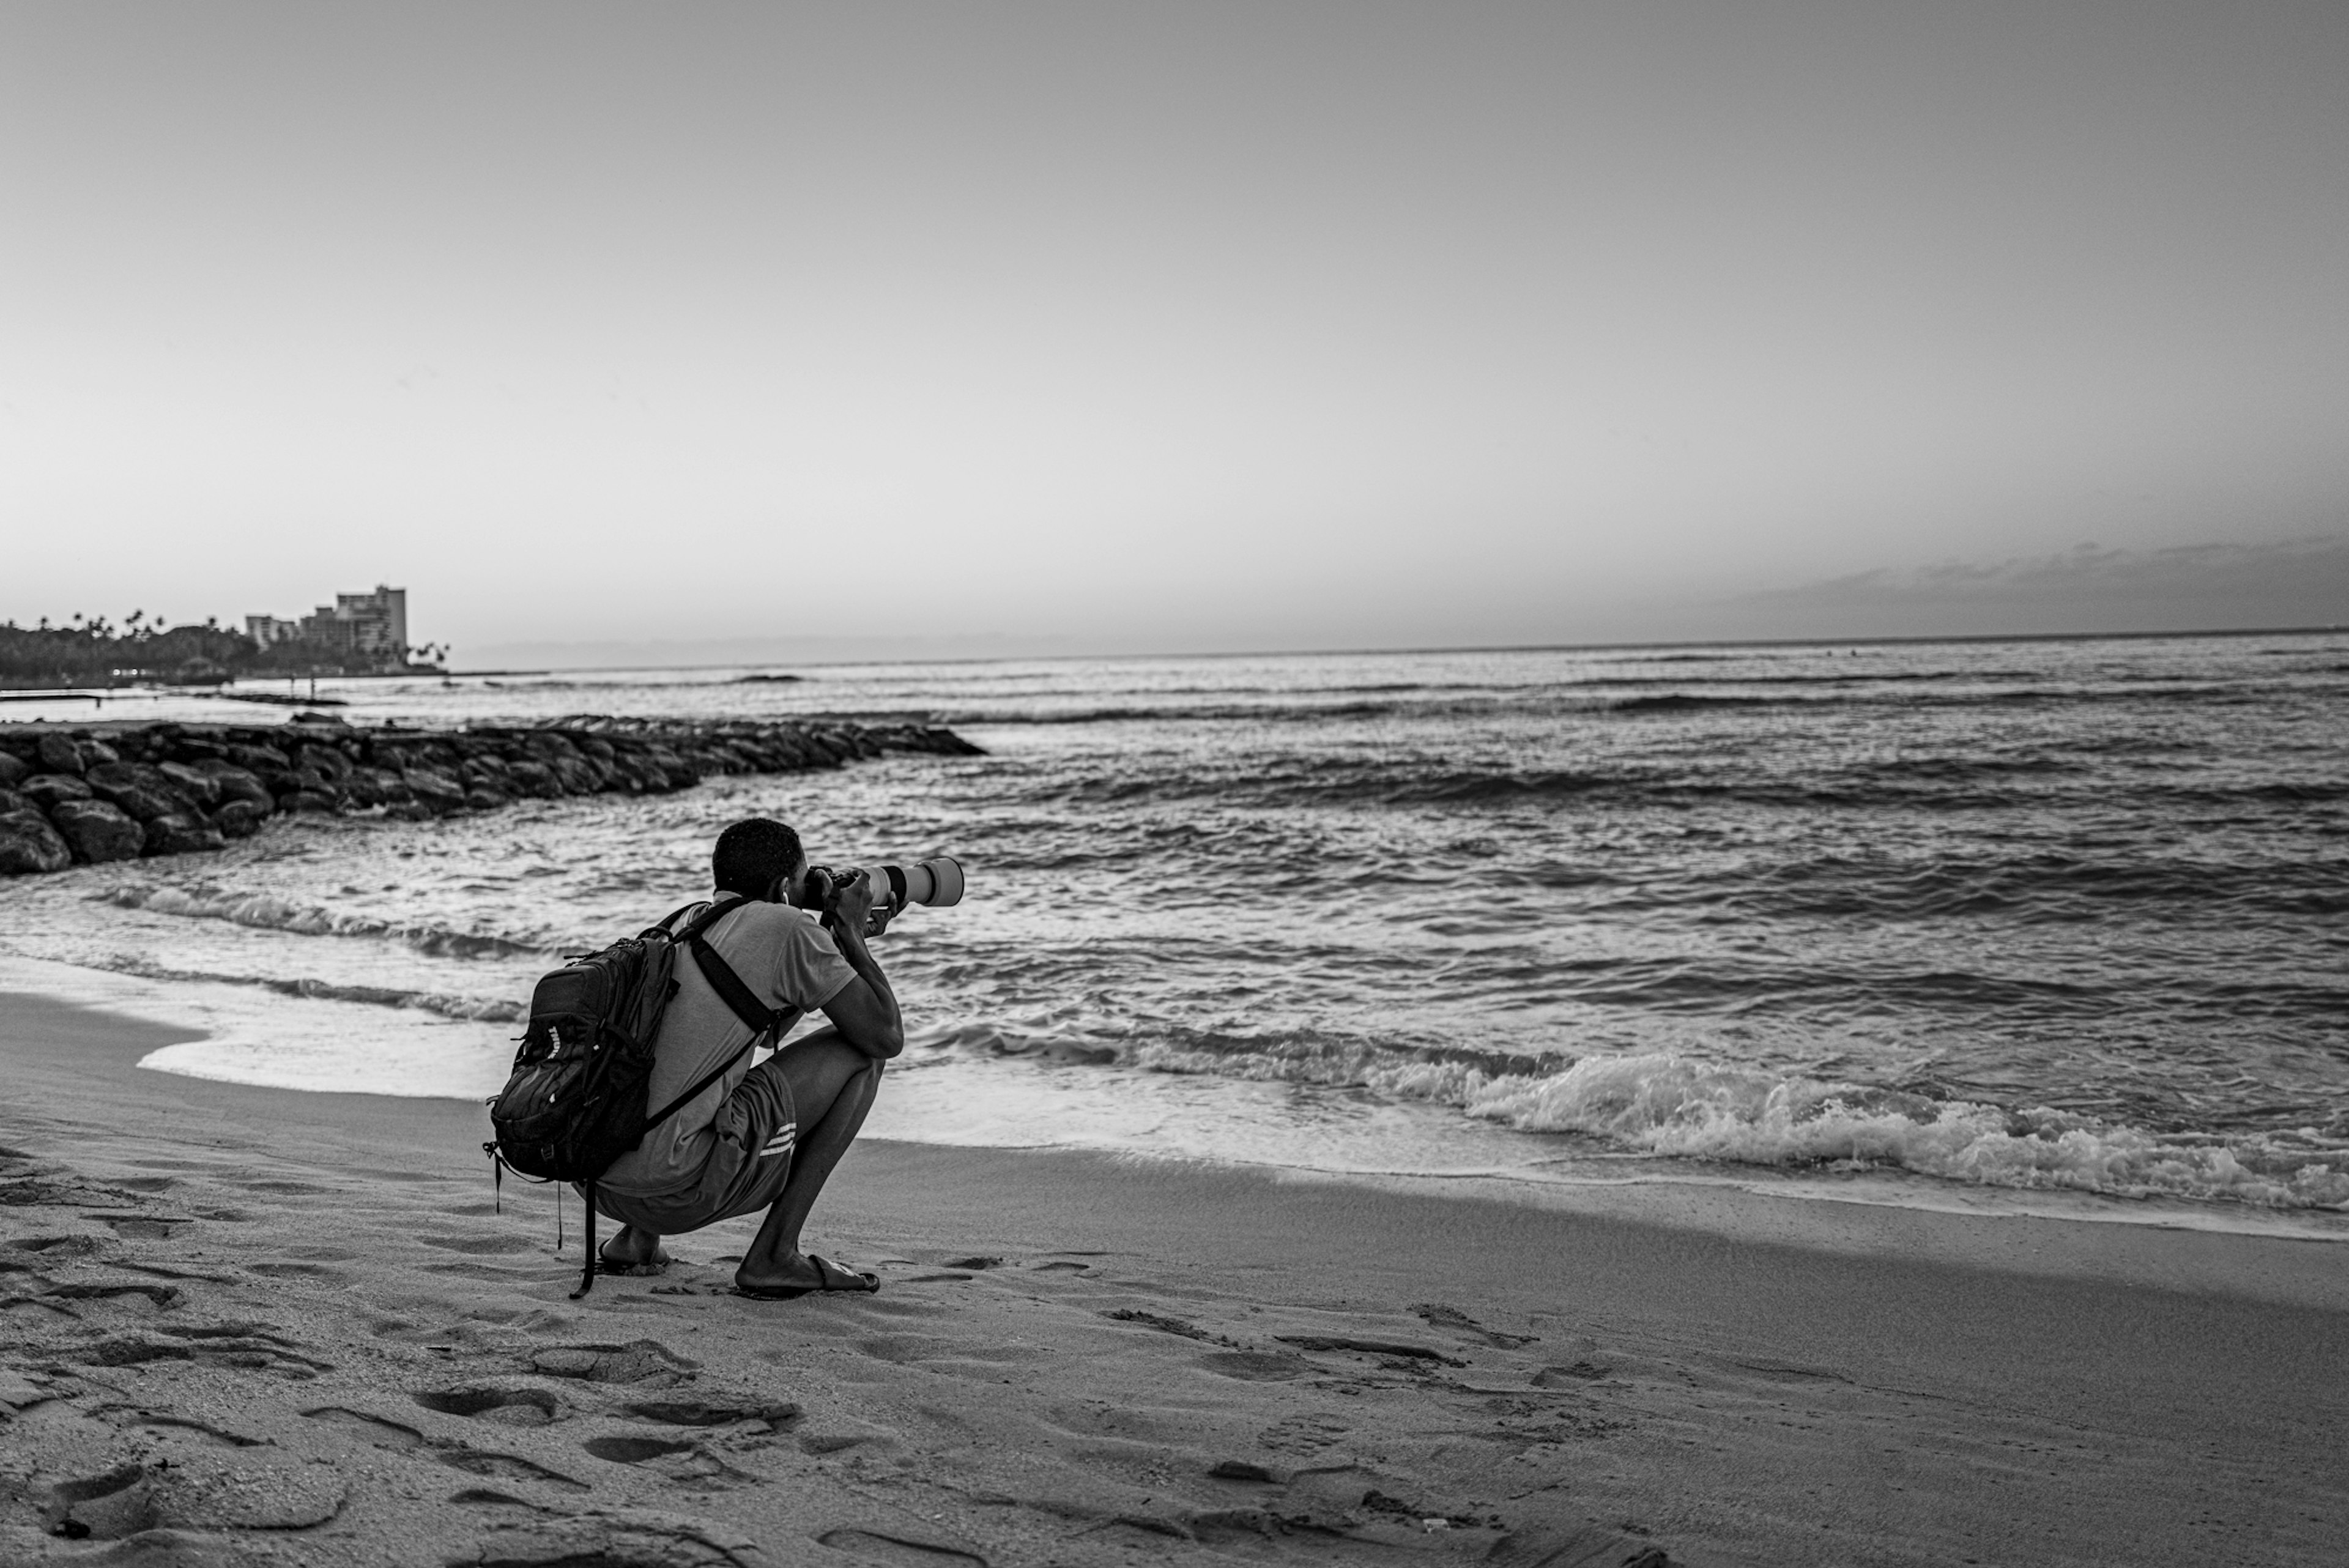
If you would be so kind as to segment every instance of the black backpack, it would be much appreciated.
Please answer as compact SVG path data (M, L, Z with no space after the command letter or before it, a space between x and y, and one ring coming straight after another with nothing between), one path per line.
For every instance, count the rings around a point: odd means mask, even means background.
M721 898L674 933L668 928L691 904L642 933L574 960L541 979L534 989L529 1018L506 1087L488 1103L495 1137L484 1145L499 1183L506 1168L539 1180L582 1183L586 1205L585 1267L574 1301L591 1291L597 1268L595 1182L616 1160L639 1145L645 1135L703 1093L764 1038L781 1033L796 1012L766 1008L706 940L706 930L740 900ZM647 1115L655 1041L664 1010L678 988L673 974L678 946L688 947L707 980L753 1033L752 1040L664 1107Z

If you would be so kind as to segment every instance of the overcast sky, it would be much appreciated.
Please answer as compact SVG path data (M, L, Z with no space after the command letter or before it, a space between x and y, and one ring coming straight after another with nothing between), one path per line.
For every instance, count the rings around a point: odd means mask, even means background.
M2349 526L2349 5L2145 0L1820 3L643 5L0 5L0 617L285 613L385 580L410 589L414 634L476 655L509 643L895 634L1132 649L1530 642L1705 633L1709 606L1851 575L1953 560L2304 538Z

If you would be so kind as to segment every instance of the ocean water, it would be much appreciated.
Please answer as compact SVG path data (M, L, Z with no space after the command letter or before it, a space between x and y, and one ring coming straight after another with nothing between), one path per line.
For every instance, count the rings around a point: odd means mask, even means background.
M709 839L741 815L782 815L830 862L954 853L971 872L963 907L908 913L880 945L912 1031L869 1130L929 1141L1120 1149L1313 1168L1543 1183L1725 1180L1876 1201L2028 1207L2170 1222L2349 1235L2349 636L2277 637L840 666L762 681L737 670L320 683L353 722L515 721L571 714L928 716L988 748L982 758L897 757L822 774L715 780L675 796L550 801L448 822L285 820L226 853L0 882L0 979L200 1023L212 1037L158 1054L155 1067L295 1087L479 1096L502 1082L532 980L559 956L641 927L703 890ZM267 709L160 694L107 705L103 717L267 721Z

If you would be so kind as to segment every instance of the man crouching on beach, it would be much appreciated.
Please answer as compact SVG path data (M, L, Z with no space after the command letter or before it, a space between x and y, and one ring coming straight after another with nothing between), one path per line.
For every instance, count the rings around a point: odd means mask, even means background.
M809 862L792 826L758 817L730 826L716 841L712 866L718 898L740 900L708 930L708 940L761 1002L796 1016L821 1008L830 1024L782 1046L757 1066L744 1060L614 1163L596 1183L597 1209L624 1227L599 1250L599 1268L607 1272L658 1268L668 1262L660 1239L765 1208L766 1218L734 1276L740 1292L784 1299L818 1292L874 1292L879 1279L800 1251L801 1230L833 1169L856 1136L874 1098L885 1062L903 1050L903 1023L894 992L865 943L873 894L865 877L842 891L830 929L805 908ZM678 963L677 988L657 1028L648 1103L663 1106L742 1048L751 1033L690 961Z

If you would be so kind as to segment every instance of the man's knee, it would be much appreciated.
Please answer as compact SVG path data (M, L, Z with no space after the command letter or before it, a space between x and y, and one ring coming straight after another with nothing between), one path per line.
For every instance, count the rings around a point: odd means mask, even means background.
M792 1043L778 1053L784 1076L792 1089L798 1116L803 1126L820 1118L843 1094L876 1084L883 1064L861 1052L836 1033L827 1030Z

